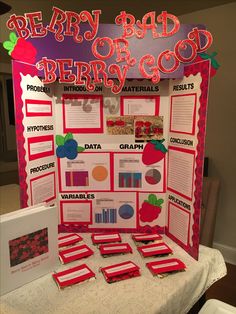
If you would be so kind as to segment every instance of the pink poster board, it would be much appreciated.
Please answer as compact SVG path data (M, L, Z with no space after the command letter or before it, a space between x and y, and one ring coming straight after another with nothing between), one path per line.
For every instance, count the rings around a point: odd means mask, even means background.
M22 208L34 204L38 199L35 193L44 195L46 183L48 190L53 191L45 201L52 203L57 202L60 214L60 222L59 230L63 232L110 231L131 232L154 232L165 233L197 259L198 254L199 236L199 224L201 197L206 115L209 77L209 61L203 61L185 67L185 75L182 79L161 81L158 85L160 92L124 93L114 96L104 89L95 95L85 92L64 92L64 85L55 84L47 88L47 92L41 92L45 87L38 76L35 67L14 60L13 65L17 137ZM74 111L83 110L85 120L87 115L92 127L79 129L65 128L65 98L71 106L82 106ZM149 150L151 141L163 140L168 151L161 160L147 164L143 162L145 151ZM75 158L59 157L58 152L58 146L57 135L61 138L76 142L82 149ZM178 108L180 99L183 99L187 117L186 124L178 124L178 118L183 119L184 108ZM135 86L148 86L150 82L133 80L126 83ZM191 91L178 90L177 86L186 84L190 86L190 81L193 87ZM145 116L142 111L145 107L147 98L153 107L148 109ZM40 86L40 92L27 88L28 85ZM126 104L131 105L132 115L126 113ZM71 117L67 122L73 124L73 113ZM93 128L96 123L100 124L100 128ZM87 100L82 104L76 100ZM184 169L185 177L180 175ZM137 107L133 101L137 98ZM178 181L174 178L179 174ZM71 138L67 133L73 133ZM124 101L132 99L130 103ZM177 103L172 101L178 98ZM81 125L86 122L81 120ZM167 89L170 93L166 94Z
M146 13L140 21L124 10L115 17L114 25L100 24L101 10L75 12L65 11L53 6L51 20L44 23L42 12L27 13L22 16L11 15L6 25L12 31L4 46L13 59L14 95L21 198L21 206L25 207L43 202L57 205L60 216L59 232L124 232L165 233L194 257L198 258L199 231L206 117L209 77L215 70L210 64L205 52L212 44L212 35L201 25L181 25L177 17L165 11L157 15L154 11ZM218 66L213 54L210 58L213 65ZM76 17L76 22L72 21L71 16Z

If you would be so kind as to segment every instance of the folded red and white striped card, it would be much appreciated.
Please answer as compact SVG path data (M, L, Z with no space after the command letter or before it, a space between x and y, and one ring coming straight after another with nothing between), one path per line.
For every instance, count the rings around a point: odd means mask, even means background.
M88 280L91 278L95 278L95 273L85 264L83 264L78 266L56 273L52 275L53 279L55 280L59 287L60 288L65 288L65 287L80 283L84 281Z
M105 233L101 234L93 234L91 235L92 241L95 244L107 243L114 242L121 242L121 238L119 233Z
M59 253L59 257L62 263L65 264L73 261L76 260L87 257L95 253L85 244L77 246L76 246L60 251Z
M185 270L186 269L186 265L180 260L175 258L171 258L163 260L159 261L155 261L147 263L146 264L146 265L149 269L153 275L157 275L165 273L169 273L179 271Z
M132 235L132 238L135 242L148 243L162 240L162 236L158 234L136 234Z
M134 277L140 276L140 268L136 264L131 261L127 261L125 262L101 268L101 270L107 282L110 283L127 279Z
M70 234L63 236L58 237L58 242L59 248L72 245L79 242L83 240L83 238L77 234L75 233L71 233L73 234Z
M139 252L144 256L142 257L147 257L151 256L171 254L173 252L170 247L166 244L162 242L163 243L158 243L154 244L141 246L137 248Z
M103 244L99 246L99 248L101 255L106 255L119 254L132 253L132 249L130 245L127 243L123 243L117 244L117 243L115 244L107 244L103 245Z

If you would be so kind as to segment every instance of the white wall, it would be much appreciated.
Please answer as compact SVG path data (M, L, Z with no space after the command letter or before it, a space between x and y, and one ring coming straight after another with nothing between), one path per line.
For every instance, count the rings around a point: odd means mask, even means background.
M218 52L217 61L221 65L216 76L211 79L210 90L207 125L206 154L210 159L209 172L209 176L215 176L220 178L221 182L221 187L214 240L216 247L230 248L233 253L236 262L236 165L236 82L236 28L235 24L236 10L236 2L229 4L195 12L190 14L183 15L179 17L181 23L200 23L205 24L207 28L213 35L214 38L213 47L209 50Z
M6 149L7 151L16 150L16 132L15 125L11 125L10 123L9 116L8 111L9 113L9 106L7 98L7 93L4 91L7 91L6 82L5 80L11 78L11 72L7 71L11 65L12 64L6 64L0 63L1 69L5 69L4 74L0 74L0 81L3 88L3 101L1 113L3 112L4 119L5 123L5 129L6 145Z
M15 126L9 124L8 107L7 99L7 95L4 91L3 94L3 104L1 104L3 107L2 111L1 109L1 114L3 114L5 121L5 126L6 126L5 130L6 144L6 148L8 151L12 150L16 150L16 145ZM6 50L2 47L0 49L0 77L1 83L3 87L3 91L7 90L6 89L5 82L5 78L9 78L11 74L11 59L8 55ZM9 39L9 35L10 31L8 31L5 24L10 15L8 13L1 16L0 17L0 45L2 45L2 42Z

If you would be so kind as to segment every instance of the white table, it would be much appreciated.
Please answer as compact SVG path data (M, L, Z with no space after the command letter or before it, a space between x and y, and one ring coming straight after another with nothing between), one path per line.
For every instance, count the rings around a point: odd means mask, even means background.
M215 299L211 299L207 301L201 309L199 313L200 314L236 314L236 307L230 305L221 301Z
M177 273L161 279L153 277L145 265L146 262L154 260L154 258L143 259L137 251L135 246L129 234L122 234L122 238L123 242L129 242L133 248L133 254L124 255L105 258L101 257L98 249L92 245L91 241L90 234L82 234L84 240L95 252L94 256L66 265L59 265L56 271L72 267L78 264L86 263L96 274L96 280L78 285L62 290L58 289L50 274L40 278L6 295L1 298L1 314L65 314L63 313L76 314L105 314L109 313L114 314L140 314L155 314L159 313L164 314L183 314L188 312L193 305L213 283L226 275L226 267L221 253L217 250L200 246L200 254L198 262L193 259L175 243L171 241L168 237L164 237L165 242L173 249L174 253L173 257L179 258L184 261L187 266L186 272ZM102 274L98 271L99 267L115 264L126 260L131 260L141 267L141 276L111 284L108 284L104 279Z

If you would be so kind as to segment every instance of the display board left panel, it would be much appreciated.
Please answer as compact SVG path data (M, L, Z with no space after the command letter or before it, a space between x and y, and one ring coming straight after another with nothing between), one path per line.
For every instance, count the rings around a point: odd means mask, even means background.
M16 130L18 157L21 207L26 207L43 202L52 203L56 198L56 163L54 143L54 108L53 85L44 86L37 74L37 70L35 66L17 61L13 61L13 76L14 96L16 123Z

